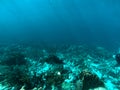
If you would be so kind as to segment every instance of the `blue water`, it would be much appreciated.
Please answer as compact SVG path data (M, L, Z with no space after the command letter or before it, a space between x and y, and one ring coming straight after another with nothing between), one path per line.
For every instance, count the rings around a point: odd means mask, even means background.
M119 0L0 0L0 42L3 43L35 43L35 44L44 42L47 44L70 44L83 43L88 44L99 45L111 48L118 48L120 44L120 4Z

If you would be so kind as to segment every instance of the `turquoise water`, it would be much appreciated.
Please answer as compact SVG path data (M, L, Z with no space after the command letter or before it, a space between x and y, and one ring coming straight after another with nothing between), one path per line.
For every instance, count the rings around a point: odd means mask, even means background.
M51 43L57 44L70 43L80 43L95 44L104 46L108 46L108 44L110 48L114 47L118 48L119 44L120 45L119 41L120 35L119 37L120 29L120 3L119 1L99 0L90 0L92 1L86 0L1 0L0 3L0 39L1 43L7 43L5 42L16 43L32 43L30 42L39 43L44 42L48 44L53 44Z

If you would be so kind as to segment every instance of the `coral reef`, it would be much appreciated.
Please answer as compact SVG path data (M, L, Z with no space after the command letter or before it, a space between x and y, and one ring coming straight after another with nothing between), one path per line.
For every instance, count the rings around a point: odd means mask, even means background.
M120 54L116 54L115 57L115 58L117 62L117 64L119 64L120 66Z
M18 51L14 51L16 52L12 51L10 52L5 52L1 61L1 64L8 65L8 66L17 65L24 65L28 62L25 60L25 56L22 52Z
M113 53L109 51L102 47L91 47L84 45L67 45L60 47L57 49L56 47L48 50L45 48L30 47L30 46L26 47L20 46L5 47L0 47L0 90L95 90L99 89L108 90L119 90L120 88L119 84L120 80L120 71L119 73L120 68L119 66L115 66L116 62L114 58L112 58Z
M83 85L82 86L82 90L86 90L93 89L99 87L105 87L104 82L102 80L101 81L97 75L93 74L90 72L86 70L82 71L80 74L80 78L82 81Z
M45 62L52 64L63 64L63 60L61 60L55 55L49 55L45 60Z
M12 86L16 86L16 89L18 90L24 85L26 85L28 88L28 84L30 88L30 77L28 73L26 72L28 72L25 66L19 67L21 66L15 66L8 69L10 70L7 72L6 71L5 77L7 82Z

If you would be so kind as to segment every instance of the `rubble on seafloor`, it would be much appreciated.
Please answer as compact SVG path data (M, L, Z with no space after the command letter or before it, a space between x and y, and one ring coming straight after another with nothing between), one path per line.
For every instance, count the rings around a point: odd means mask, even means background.
M17 45L19 46L10 47L8 46L4 47L0 47L0 90L120 90L120 83L119 85L120 79L120 67L118 64L116 67L117 61L112 57L114 53L102 47L91 47L83 45L68 45L62 46L59 48L41 48L27 47L21 46Z

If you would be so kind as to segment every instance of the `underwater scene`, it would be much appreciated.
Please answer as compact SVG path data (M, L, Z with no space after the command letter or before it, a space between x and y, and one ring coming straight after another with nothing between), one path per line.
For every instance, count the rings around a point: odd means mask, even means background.
M120 90L120 1L116 0L0 0L0 90Z

